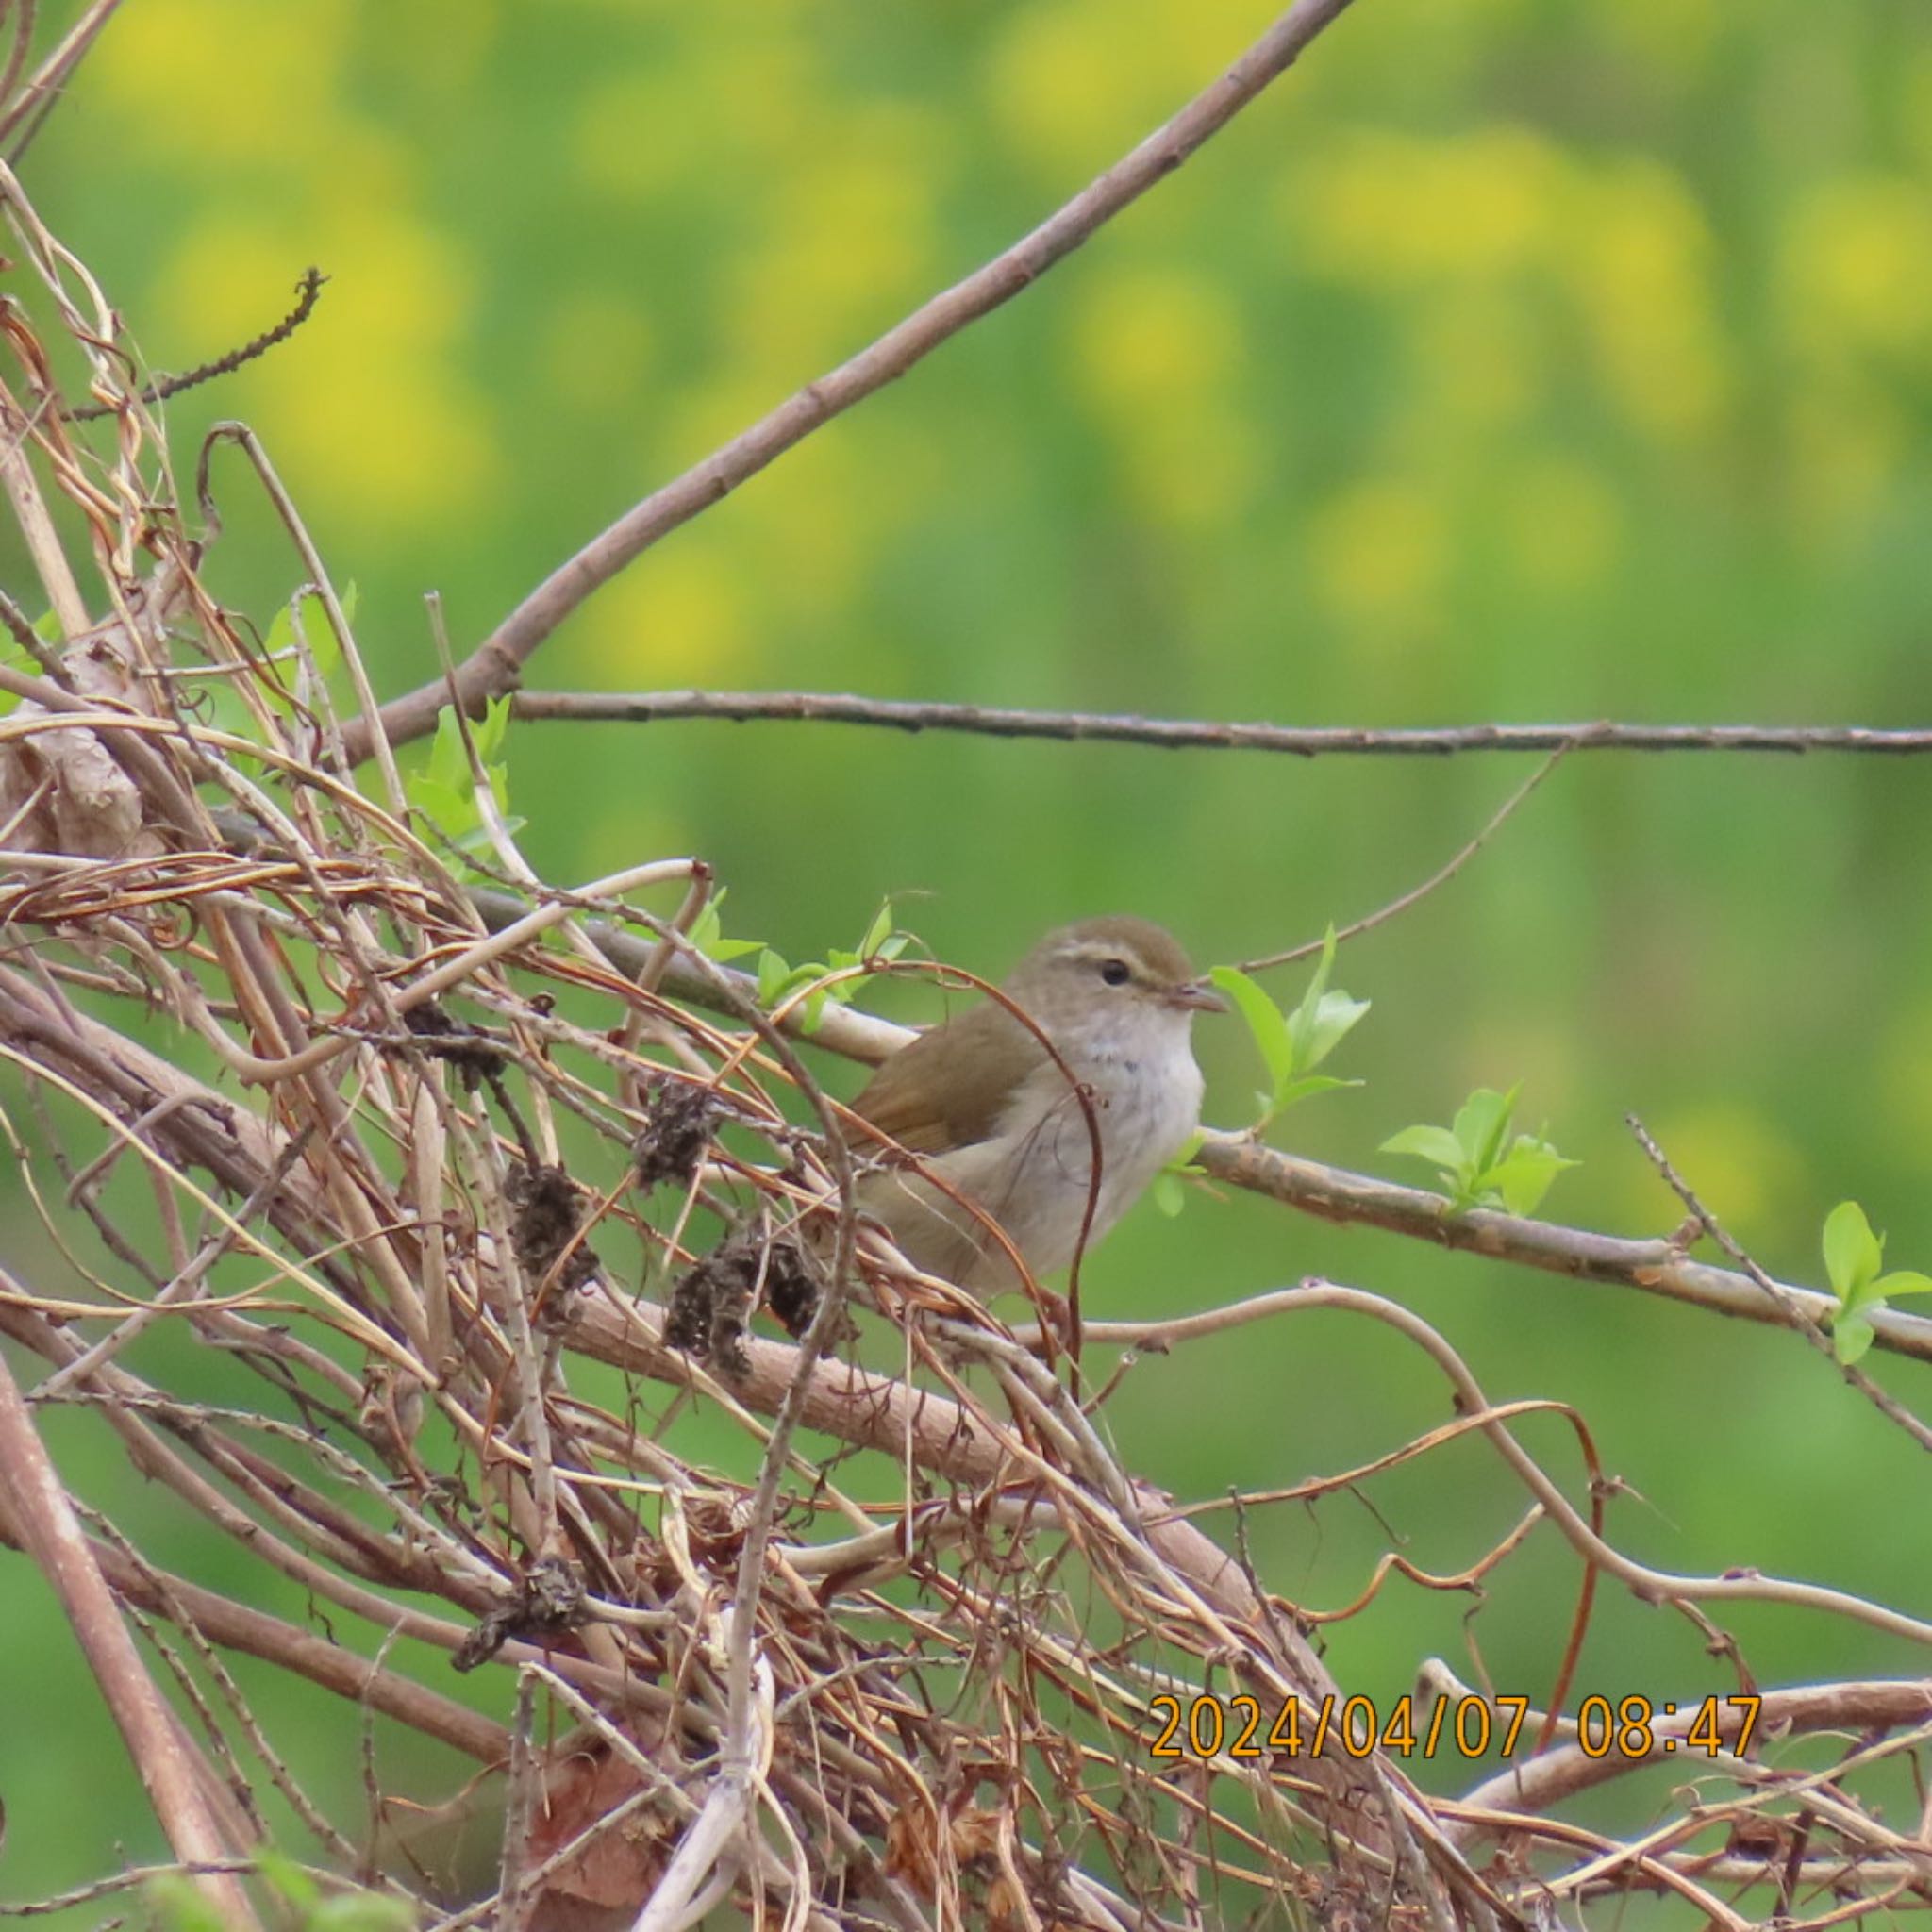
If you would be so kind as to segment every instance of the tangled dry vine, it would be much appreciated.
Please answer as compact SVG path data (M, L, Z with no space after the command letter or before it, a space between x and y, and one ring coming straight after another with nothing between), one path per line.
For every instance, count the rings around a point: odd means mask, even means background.
M850 1207L866 1147L793 1036L685 937L710 886L702 859L659 855L567 893L538 882L498 822L491 864L518 892L492 902L410 812L387 758L369 795L299 603L287 649L274 654L206 586L220 460L282 512L364 718L378 712L346 615L258 442L233 427L210 441L187 506L106 295L1 170L0 197L59 324L46 341L16 305L1 310L0 475L52 622L6 607L29 669L1 665L0 1125L44 1237L0 1261L0 1539L29 1556L57 1591L176 1855L231 1925L256 1923L269 1785L313 1835L320 1881L379 1884L433 1924L685 1926L724 1900L796 1926L1197 1927L1224 1923L1514 1926L1630 1891L1671 1891L1719 1925L1821 1925L1932 1899L1927 1825L1890 1824L1869 1790L1932 1741L1928 1684L1847 1680L1762 1693L1714 1618L1740 1598L1845 1619L1918 1647L1932 1628L1896 1608L1773 1576L1673 1576L1630 1560L1609 1536L1610 1486L1577 1417L1580 1477L1553 1475L1515 1432L1537 1404L1494 1405L1443 1338L1382 1296L1323 1281L1158 1324L1089 1324L1082 1363L909 1270ZM1271 1590L1245 1555L1241 1521L1279 1496L1235 1496L1224 1541L1120 1458L1091 1388L1098 1350L1180 1351L1203 1336L1317 1307L1390 1326L1441 1376L1442 1423L1377 1460L1301 1485L1304 1503L1474 1437L1524 1495L1520 1521L1446 1576L1391 1552L1355 1604L1319 1610ZM1500 1587L1526 1539L1544 1526L1574 1553L1574 1664L1602 1584L1684 1615L1730 1658L1739 1695L1717 1703L1696 1792L1670 1792L1692 1710L1607 1752L1566 1716L1570 1665L1525 1724L1524 1759L1457 1792L1424 1789L1392 1736L1364 1737L1314 1641L1321 1624L1369 1614L1387 1575L1450 1591ZM1210 1171L1296 1208L1781 1321L1757 1284L1648 1244L1477 1213L1229 1140L1206 1150ZM77 1409L176 1506L307 1596L300 1622L157 1567L138 1531L74 1497L42 1437L56 1408ZM340 1703L345 1752L362 1737L372 1815L360 1840L306 1790L225 1654L253 1657ZM494 1887L453 1898L384 1766L404 1730L468 1761L459 1802L504 1822ZM1662 1816L1625 1840L1566 1817L1564 1803L1609 1776L1663 1778ZM1429 1666L1410 1721L1504 1722L1507 1707ZM901 1036L862 1014L830 1008L816 1046L873 1059ZM101 443L79 441L62 399L76 368L112 414ZM1880 1345L1926 1358L1927 1325L1887 1313ZM1855 1749L1794 1769L1782 1746L1850 1733ZM1265 1722L1265 1747L1201 1725L1248 1707ZM1169 1707L1188 1749L1157 1750Z

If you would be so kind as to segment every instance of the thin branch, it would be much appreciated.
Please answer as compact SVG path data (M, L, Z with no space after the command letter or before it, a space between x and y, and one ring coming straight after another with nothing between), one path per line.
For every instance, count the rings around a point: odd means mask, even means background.
M13 43L0 75L0 111L10 98L22 74L31 45L36 21L37 0L20 0L13 31ZM0 21L10 10L0 1Z
M1182 163L1286 70L1348 7L1351 0L1297 0L1243 56L1176 114L1027 235L963 280L936 295L857 355L805 388L692 468L642 500L551 574L458 669L457 682L466 709L516 687L527 659L566 617L641 552L717 502L814 431L907 372L952 336L1017 295ZM355 719L344 733L352 760L368 757L377 728L395 745L428 733L447 692L439 677L383 707L378 719Z
M309 317L327 276L312 265L304 271L296 285L297 303L282 320L236 349L177 375L158 378L140 389L139 401L151 406L215 378L234 372L291 337ZM66 411L70 421L90 421L118 413L125 405L125 399L75 407Z
M227 1845L197 1786L195 1768L165 1700L148 1676L6 1362L0 1357L0 1459L15 1499L24 1545L55 1589L175 1855L186 1863L220 1861L240 1848ZM256 1924L245 1891L233 1878L216 1878L206 1889L230 1927L246 1928Z
M1213 1177L1331 1222L1372 1225L1446 1247L1573 1277L1638 1289L1730 1317L1787 1326L1786 1318L1747 1275L1690 1260L1680 1244L1667 1238L1628 1238L1480 1208L1456 1213L1444 1195L1286 1154L1242 1135L1210 1132L1195 1158ZM850 1007L827 1005L811 1038L814 1045L867 1064L878 1064L915 1036L912 1030ZM1932 1320L1886 1307L1873 1314L1876 1347L1932 1363ZM585 927L618 969L634 975L653 958L655 946L591 918ZM486 925L497 930L528 913L525 902L505 892L472 888L468 895ZM666 976L666 991L708 1006L719 1006L716 983L675 965ZM1817 1291L1785 1284L1783 1292L1816 1320L1828 1319L1836 1300ZM718 975L752 996L756 990L749 977L725 971Z
M1932 1720L1932 1687L1923 1678L1897 1680L1859 1680L1764 1690L1757 1708L1719 1699L1707 1712L1697 1699L1685 1697L1673 1714L1657 1713L1649 1725L1652 1746L1643 1754L1590 1754L1573 1743L1492 1775L1453 1802L1451 1832L1459 1842L1498 1828L1498 1821L1483 1815L1495 1811L1524 1813L1543 1810L1583 1790L1627 1774L1647 1762L1681 1766L1690 1755L1682 1747L1690 1731L1702 1724L1733 1744L1747 1713L1759 1735L1783 1738L1823 1731L1871 1735Z
M793 691L750 692L684 691L633 693L519 691L513 699L514 715L530 720L644 723L698 720L735 722L824 722L916 733L930 730L1015 739L1113 741L1173 749L1261 751L1308 758L1332 755L1444 756L1474 752L1546 753L1570 749L1663 752L1803 753L1824 751L1911 755L1932 752L1932 729L1855 725L1660 724L1602 721L1381 729L1149 718L1129 714L1037 710Z
M353 1703L362 1704L489 1765L504 1760L508 1751L507 1732L499 1725L427 1688L377 1666L347 1647L167 1573L140 1564L106 1544L91 1541L92 1553L116 1595L124 1601L175 1621L189 1617L200 1635L215 1644L266 1660ZM0 1504L0 1541L12 1541L12 1526Z
M1516 788L1486 824L1430 876L1369 914L1334 932L1338 943L1358 937L1405 912L1457 874L1543 782L1574 745L1566 743L1554 750L1521 785ZM1253 974L1288 964L1322 952L1326 941L1317 939L1281 952L1241 963L1241 971Z
M39 68L11 98L0 103L0 142L22 131L6 158L9 166L17 163L88 50L121 4L121 0L93 0Z
M1626 1124L1654 1166L1701 1226L1705 1234L1720 1247L1775 1308L1780 1319L1838 1371L1846 1383L1860 1393L1924 1449L1932 1449L1932 1429L1851 1362L1838 1359L1832 1341L1815 1310L1790 1296L1790 1291L1775 1281L1724 1228L1689 1183L1681 1176L1658 1143L1634 1113L1625 1115Z
M1672 1238L1630 1239L1482 1208L1455 1213L1447 1197L1286 1154L1239 1135L1211 1133L1194 1158L1211 1176L1336 1223L1370 1225L1455 1249L1584 1280L1630 1287L1728 1316L1783 1327L1790 1325L1785 1311L1749 1276L1691 1260ZM1932 1321L1888 1308L1874 1315L1875 1346L1932 1363ZM1836 1299L1820 1291L1780 1284L1781 1293L1814 1321L1828 1319Z

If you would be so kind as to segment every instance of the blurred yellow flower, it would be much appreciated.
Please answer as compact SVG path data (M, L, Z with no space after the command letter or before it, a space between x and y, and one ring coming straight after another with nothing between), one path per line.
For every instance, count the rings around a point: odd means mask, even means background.
M1124 483L1139 509L1158 522L1197 525L1231 512L1252 490L1259 468L1259 448L1238 401L1246 358L1240 313L1219 283L1174 268L1109 268L1078 283L1068 315L1067 374L1071 389L1085 399L1120 456Z
M1603 581L1617 554L1623 528L1620 500L1597 472L1574 458L1550 454L1521 464L1506 487L1501 522L1503 539L1521 580L1534 588L1554 591L1578 591Z
M497 475L498 459L478 396L468 391L449 358L450 341L470 304L469 278L448 237L408 219L400 210L327 210L312 240L334 276L312 321L291 341L233 378L241 412L257 424L299 493L361 532L444 528L467 518ZM252 334L284 305L291 279L287 240L277 228L216 219L192 231L158 278L149 310L166 320L170 341L225 347Z
M1440 428L1456 437L1472 428L1490 428L1517 421L1541 399L1547 380L1549 348L1534 310L1512 283L1459 281L1428 301L1405 309L1426 394L1418 408L1415 425L1418 436L1430 439Z
M1902 463L1914 448L1909 428L1890 393L1847 370L1832 378L1793 385L1784 408L1790 457L1784 467L1792 524L1805 537L1826 550L1846 541L1856 541L1865 533L1874 515L1881 511Z
M1117 158L1121 149L1168 115L1210 77L1212 69L1191 81L1174 70L1158 44L1159 0L1061 0L1015 8L990 52L983 83L993 123L1021 155L1070 190Z
M1449 533L1441 501L1406 479L1360 481L1337 494L1314 515L1309 531L1309 564L1315 595L1339 621L1374 632L1430 628L1442 604L1450 556Z
M805 137L807 103L824 101L825 90L808 44L768 18L754 32L725 36L696 33L669 58L587 81L571 137L570 159L579 180L599 192L641 203L665 198L674 191L742 174L754 167L788 170L811 144Z
M1673 443L1713 429L1731 397L1731 368L1711 287L1713 244L1707 223L1680 176L1648 158L1621 161L1574 181L1562 232L1562 264L1609 393L1640 429Z
M558 295L543 325L541 341L536 352L536 366L552 391L569 407L588 413L632 401L658 359L658 346L651 323L637 302L605 290L580 288Z
M1898 1147L1922 1148L1932 1137L1932 1006L1923 1004L1900 1013L1890 1022L1886 1038L1874 1056L1883 1109L1885 1138Z
M1171 267L1109 267L1077 281L1069 314L1069 373L1076 388L1107 415L1122 409L1187 408L1239 378L1244 354L1240 318L1224 286L1202 275Z
M821 365L855 352L926 294L935 275L933 137L919 116L882 108L847 117L835 142L798 158L770 186L761 219L766 240L737 266L725 305L729 354L746 370L768 372L791 384L819 374Z
M1802 346L1820 355L1855 355L1867 349L1913 354L1932 365L1932 185L1907 177L1864 175L1826 180L1798 199L1788 221L1781 263L1788 327Z
M351 343L318 344L275 378L257 418L287 458L286 471L308 502L327 511L334 527L358 540L460 527L500 484L503 459L475 395L437 364L371 361Z
M340 125L341 70L357 22L352 0L305 0L304 6L266 5L260 0L147 0L147 4L123 8L88 58L87 87L108 113L125 112L138 122L144 142L203 162L269 161L280 168L311 164L329 151Z
M1290 178L1281 196L1284 213L1306 245L1310 265L1356 287L1393 291L1449 276L1496 276L1539 258L1559 212L1567 162L1542 136L1529 129L1499 123L1442 141L1378 129L1358 129Z
M732 554L700 529L675 532L663 544L641 557L588 602L578 621L592 671L598 681L620 689L727 682L741 672L747 654L748 633L744 574Z
M1720 1221L1748 1247L1765 1232L1762 1222L1783 1223L1796 1205L1811 1197L1806 1165L1793 1144L1764 1116L1738 1103L1713 1099L1647 1122L1674 1165ZM1653 1230L1676 1224L1682 1208L1651 1165L1633 1151L1630 1159L1618 1165L1629 1217Z
M735 506L740 525L731 533L746 571L763 590L765 606L787 613L837 612L849 607L862 567L902 525L912 499L896 487L881 489L877 461L861 459L851 439L835 434L816 439L756 481Z

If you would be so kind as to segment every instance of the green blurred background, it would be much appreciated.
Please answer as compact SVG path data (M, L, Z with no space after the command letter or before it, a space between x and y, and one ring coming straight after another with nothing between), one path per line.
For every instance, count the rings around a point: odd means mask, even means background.
M1925 724L1932 686L1932 16L1920 0L1362 0L1291 75L1176 175L1026 293L641 560L543 647L529 682L554 688L773 687L1326 724L1591 719ZM916 8L803 0L128 0L22 170L42 215L102 277L152 366L183 369L259 330L310 260L332 277L313 321L261 364L168 407L183 473L208 421L239 414L263 436L339 579L358 584L360 641L386 695L435 674L421 595L441 590L461 651L571 550L638 497L1019 234L1210 79L1270 19L1266 0L940 0ZM1767 1266L1817 1283L1819 1224L1840 1197L1861 1198L1898 1264L1932 1268L1929 766L1914 760L1589 756L1573 758L1462 877L1341 955L1338 981L1375 1006L1335 1066L1367 1085L1296 1108L1274 1132L1299 1152L1392 1174L1381 1140L1498 1084L1582 1164L1546 1204L1556 1219L1654 1234L1681 1217L1622 1125L1632 1108ZM838 726L519 725L508 757L526 852L560 882L670 852L704 853L732 889L727 924L803 958L854 942L886 892L941 955L995 974L1050 923L1119 908L1169 922L1205 962L1276 949L1373 908L1442 862L1529 770L1524 759L1313 760L861 733ZM1090 1309L1174 1312L1324 1272L1408 1302L1462 1348L1492 1396L1573 1401L1630 1488L1610 1523L1634 1555L1689 1572L1754 1565L1932 1610L1923 1457L1796 1341L1647 1299L1324 1226L1256 1199L1194 1197L1178 1222L1143 1207L1089 1266ZM1107 1411L1127 1464L1188 1499L1288 1483L1384 1451L1446 1416L1440 1378L1387 1332L1321 1315L1143 1362ZM138 1788L40 1581L0 1557L1 1897L27 1898L159 1849ZM1348 1500L1254 1515L1249 1534L1270 1586L1316 1607L1353 1598L1392 1531L1422 1566L1459 1570L1521 1510L1488 1453L1466 1443ZM1543 1530L1480 1603L1402 1585L1326 1640L1343 1686L1391 1700L1426 1652L1541 1699L1562 1649L1577 1571ZM1689 1624L1605 1591L1577 1690L1683 1698L1731 1687ZM1764 1682L1926 1672L1924 1655L1822 1617L1743 1609L1728 1620ZM303 575L228 458L215 585L261 622ZM306 1777L352 1820L361 1801L353 1720L244 1670ZM1232 1023L1201 1028L1212 1121L1242 1124L1257 1069ZM218 1586L242 1587L245 1560L155 1504L150 1553ZM125 1510L137 1483L83 1418L52 1431L84 1491ZM454 1768L389 1739L388 1783L432 1797ZM1628 1825L1660 1795L1631 1780L1593 1815ZM1574 1480L1575 1454L1554 1420L1524 1435ZM1874 1357L1873 1372L1924 1411L1925 1376ZM501 1710L508 1679L490 1673L461 1690ZM10 1195L7 1237L40 1252Z

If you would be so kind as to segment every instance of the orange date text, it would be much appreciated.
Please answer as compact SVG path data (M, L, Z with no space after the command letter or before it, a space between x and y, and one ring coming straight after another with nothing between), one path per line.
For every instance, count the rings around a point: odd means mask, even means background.
M1422 1703L1405 1694L1385 1708L1364 1695L1285 1701L1272 1709L1253 1696L1200 1694L1188 1699L1163 1692L1149 1699L1148 1711L1158 1730L1148 1748L1156 1758L1219 1757L1254 1761L1275 1754L1314 1757L1334 1749L1359 1759L1377 1752L1403 1758L1512 1757L1516 1753L1531 1701L1522 1696L1440 1698ZM1615 1701L1594 1693L1581 1700L1571 1734L1583 1755L1595 1758L1746 1752L1761 1701L1756 1696L1707 1697L1681 1707L1633 1694Z

